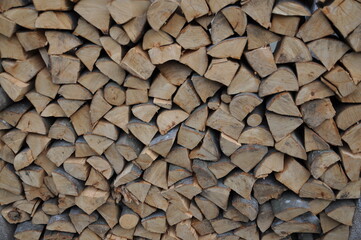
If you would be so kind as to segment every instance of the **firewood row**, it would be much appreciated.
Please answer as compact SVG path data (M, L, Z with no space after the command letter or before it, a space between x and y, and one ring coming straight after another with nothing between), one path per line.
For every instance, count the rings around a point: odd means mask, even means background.
M156 240L348 240L356 207L355 200L360 198L361 180L361 11L361 0L321 0L315 1L285 0L0 0L0 195L1 215L8 222L17 226L13 238L20 240L101 240L151 239Z

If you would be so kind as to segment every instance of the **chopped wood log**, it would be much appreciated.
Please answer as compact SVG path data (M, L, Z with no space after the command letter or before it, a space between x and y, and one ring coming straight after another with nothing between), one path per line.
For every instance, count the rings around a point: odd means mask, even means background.
M331 203L325 210L325 214L326 212L327 216L343 224L350 226L352 225L352 221L355 209L355 203L350 200L347 200L343 201L338 201Z
M288 235L295 232L310 233L320 233L321 231L320 223L318 218L310 213L307 213L286 222L281 220L276 220L272 225L272 227L273 231L279 235Z
M298 30L298 27L300 22L300 18L296 16L288 16L278 15L274 15L272 19L272 22L270 30L273 32L283 35L289 36L291 37L295 36Z
M272 206L270 202L268 202L266 203L261 205L259 209L259 214L257 220L257 225L261 231L262 232L264 232L271 227L274 217Z
M346 187L346 186L348 182L347 176L345 174L342 168L339 164L336 163L327 169L320 179L324 182L329 186L334 189L340 190Z
M360 24L346 39L349 44L354 51L359 52L360 52L361 48L361 46L357 40L358 39L360 35L360 31L361 29Z
M248 15L262 26L265 28L269 28L271 25L271 21L270 23L271 18L272 8L274 4L275 0L260 1L256 0L258 1L245 1L242 7L242 10Z
M248 24L247 27L248 46L248 50L251 50L259 48L274 42L277 42L282 39L277 35L257 25L252 24Z
M256 166L263 158L266 154L268 150L269 149L265 146L257 145L243 145L234 152L231 156L231 161L245 172L248 172Z
M276 71L277 69L274 58L271 51L269 47L262 47L245 53L246 58L248 62L251 66L261 77L265 77Z

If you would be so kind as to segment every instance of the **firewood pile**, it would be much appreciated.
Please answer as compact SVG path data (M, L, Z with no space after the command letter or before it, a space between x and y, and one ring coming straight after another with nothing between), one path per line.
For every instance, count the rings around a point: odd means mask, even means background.
M296 0L24 0L0 0L0 194L1 214L10 224L16 224L15 239L24 240L101 240L149 239L156 240L292 240L347 240L352 225L356 199L360 198L361 140L361 13L361 0L320 0L316 2Z

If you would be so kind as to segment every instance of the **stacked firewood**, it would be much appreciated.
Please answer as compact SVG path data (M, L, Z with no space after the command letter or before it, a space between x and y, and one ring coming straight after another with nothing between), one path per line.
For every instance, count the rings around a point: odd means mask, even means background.
M360 198L361 140L361 0L302 1L297 0L0 0L0 194L1 214L10 224L16 224L15 238L20 240L57 239L99 240L150 239L175 240L238 240L289 240L294 239L347 240L352 225L356 199Z

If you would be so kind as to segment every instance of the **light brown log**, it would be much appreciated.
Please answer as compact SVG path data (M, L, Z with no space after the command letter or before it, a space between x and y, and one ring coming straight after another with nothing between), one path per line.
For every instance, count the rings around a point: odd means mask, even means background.
M301 86L305 85L315 80L316 79L326 71L326 69L321 65L315 62L300 62L296 63L297 76L300 87Z
M203 27L197 26L187 25L179 34L176 40L184 49L188 49L195 50L210 44L211 42L208 35L202 28Z
M186 20L183 16L176 13L174 13L162 27L161 30L167 33L173 37L176 38L179 34L183 27L186 22Z
M256 219L259 210L259 206L257 201L255 198L251 198L250 200L245 199L239 196L234 196L232 199L232 206L234 207L240 212L247 217L252 221Z
M203 102L206 102L208 98L214 96L216 92L220 89L222 85L219 83L215 81L211 81L206 78L201 76L193 75L191 79L194 87L199 96Z
M14 233L14 237L21 240L30 239L36 239L34 240L40 239L42 233L44 228L44 225L40 225L31 223L30 221L28 221L18 224Z
M246 58L248 62L251 66L261 77L265 77L276 71L277 69L274 58L271 51L269 47L262 47L245 53Z
M143 146L141 142L135 137L132 135L124 135L120 137L116 143L116 147L119 152L125 159L129 161L137 158L142 150Z
M57 167L61 166L66 159L70 157L75 150L74 145L68 142L62 141L55 141L49 148L46 155Z
M297 79L295 75L291 69L285 67L281 67L276 71L266 78L265 80L261 82L259 89L259 95L262 97L272 94L284 91L298 91L298 86Z
M233 5L230 6L226 7L221 10L222 13L231 25L234 31L240 35L241 36L243 35L246 29L247 23L247 19L246 15L242 10L240 7Z
M271 25L271 21L270 23L271 18L272 8L274 4L275 0L271 0L263 1L258 0L256 1L246 1L242 7L242 10L248 15L262 26L265 28L269 28Z
M331 203L325 210L325 214L326 212L327 216L343 224L350 226L352 225L352 221L355 209L355 205L353 201L349 200L344 200L346 201L338 201Z
M278 172L283 171L284 167L284 154L277 151L270 151L264 158L256 167L254 170L254 177L259 178L264 178L266 177L273 172Z
M287 0L285 1L276 3L272 12L272 13L287 16L295 16L293 15L300 16L310 16L311 14L310 9L308 9L307 5L301 2L295 1L291 1Z
M261 205L259 209L259 214L257 220L257 225L261 232L265 232L268 228L269 229L274 219L274 216L271 203L269 202L266 203Z
M231 159L232 163L233 163L243 170L243 171L248 172L256 166L262 159L266 154L268 150L269 149L265 146L257 145L244 145L239 148L231 155Z
M248 50L251 50L266 46L267 45L281 40L281 37L274 33L260 26L253 24L248 24L247 27L248 47L247 46Z
M360 24L346 39L349 44L354 51L359 52L360 52L361 48L361 46L359 42L357 41L360 35L361 29Z
M279 235L288 235L295 232L312 233L320 233L321 231L319 220L318 218L310 213L306 213L287 222L281 221L283 220L278 220L273 223L272 226L273 231Z
M290 16L274 15L272 19L272 22L270 30L273 32L283 35L289 36L291 37L295 36L298 30L299 23L301 19L299 18L301 17L294 16Z
M239 64L235 62L225 59L212 59L212 60L204 76L209 79L223 84L224 85L229 86L231 82L239 67ZM221 72L224 71L226 72Z

